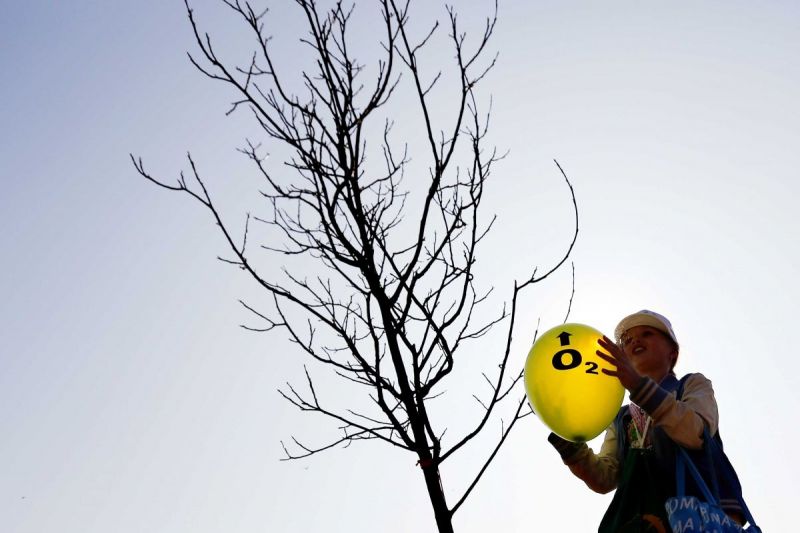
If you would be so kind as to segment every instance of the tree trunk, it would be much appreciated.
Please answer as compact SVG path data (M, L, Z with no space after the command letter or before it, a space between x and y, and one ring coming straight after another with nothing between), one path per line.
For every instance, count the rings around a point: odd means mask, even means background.
M431 459L420 459L420 465L422 468L428 492L434 512L438 530L439 533L453 533L452 518L451 514L447 506L443 489L440 478L438 465L435 465Z

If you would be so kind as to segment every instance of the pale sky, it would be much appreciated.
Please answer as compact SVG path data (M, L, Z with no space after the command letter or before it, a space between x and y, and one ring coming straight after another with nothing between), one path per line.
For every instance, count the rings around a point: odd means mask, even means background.
M244 274L215 260L226 248L201 206L143 181L129 164L129 151L141 156L151 171L171 180L186 166L185 153L190 150L235 224L252 204L256 177L236 148L257 131L246 115L225 117L234 95L195 72L185 55L195 47L182 2L47 2L35 0L5 4L0 22L0 146L2 275L0 279L0 531L11 533L258 532L435 531L432 513L416 458L374 443L360 443L297 462L282 462L281 439L323 443L339 435L333 423L298 411L279 397L277 387L301 377L305 358L279 334L257 336L238 327L250 318L236 300L266 301ZM493 99L491 141L510 155L495 168L484 208L500 217L479 258L484 286L495 286L498 310L516 280L555 263L569 242L572 218L570 196L552 160L559 160L575 186L582 226L575 250L576 290L570 319L610 333L621 316L646 307L670 317L682 347L677 373L701 372L712 380L719 404L721 433L755 517L764 531L789 531L800 470L792 456L798 440L795 347L797 304L798 227L795 217L800 161L800 6L793 2L501 2L497 31L491 46L500 56L481 93ZM545 439L549 430L534 416L523 420L455 521L457 532L594 531L611 497L594 494L569 473ZM525 295L515 331L512 364L522 367L537 323L545 330L562 322L572 286L568 267ZM201 23L231 53L244 42L227 12L204 0L194 2ZM448 499L457 499L489 444L483 440L441 472ZM453 431L476 413L469 377L448 384ZM275 9L271 22L291 45L303 31L288 2ZM497 336L466 357L463 368L476 370L502 348ZM479 22L491 2L457 0L465 24ZM412 15L422 26L446 13L437 2L417 2ZM452 53L432 50L429 70L445 68ZM352 43L367 55L375 44L364 31ZM320 376L321 389L340 390Z

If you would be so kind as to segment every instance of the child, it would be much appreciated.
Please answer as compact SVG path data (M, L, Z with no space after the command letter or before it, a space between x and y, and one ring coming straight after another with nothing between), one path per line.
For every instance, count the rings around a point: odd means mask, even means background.
M707 475L713 467L723 464L730 470L725 477L719 475L721 504L726 513L739 523L744 523L740 505L741 489L735 473L722 452L718 432L718 412L711 381L701 374L691 374L679 380L673 371L679 354L679 345L669 320L655 312L643 310L624 318L615 329L616 344L606 337L598 341L603 350L596 353L613 367L602 372L615 377L630 393L631 404L622 407L615 420L607 430L600 451L596 454L584 443L569 442L551 433L549 439L572 472L596 492L605 493L618 489L600 526L599 532L625 531L627 527L634 531L670 531L663 503L675 493L675 462L676 444L688 450L702 450L704 429L720 444L719 458L712 458L713 465L709 465L705 453L692 454L695 464ZM687 493L697 492L696 487L687 487Z

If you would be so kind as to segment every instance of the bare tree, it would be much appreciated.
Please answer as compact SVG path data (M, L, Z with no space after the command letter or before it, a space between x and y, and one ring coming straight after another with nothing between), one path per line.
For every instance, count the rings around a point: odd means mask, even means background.
M297 459L358 440L377 440L417 455L440 533L453 531L452 516L462 506L498 452L517 420L529 413L519 385L521 370L507 368L518 296L522 290L546 278L566 261L577 238L578 222L574 193L565 173L558 167L570 190L575 213L575 233L565 254L552 269L514 284L509 303L490 317L476 311L491 291L480 292L474 281L475 252L495 220L478 218L486 183L500 154L484 147L490 113L480 112L476 90L495 63L496 56L484 57L496 23L497 4L474 42L461 31L455 10L448 7L446 29L455 59L447 72L455 79L449 99L453 110L447 123L434 124L431 95L443 75L439 69L425 74L419 58L440 29L438 21L416 41L410 34L409 3L376 0L381 16L380 59L371 66L373 79L364 82L366 68L347 45L353 9L336 2L323 10L315 0L294 0L307 22L308 33L301 39L314 54L316 69L302 72L303 96L291 91L285 73L280 73L268 33L269 13L239 0L221 0L241 18L256 40L256 49L243 66L221 60L208 34L202 32L187 0L186 7L200 54L189 59L205 76L229 84L237 95L230 112L245 108L254 116L267 139L291 149L292 154L278 173L268 165L257 144L249 141L241 151L249 157L266 184L262 193L269 216L246 216L242 236L224 222L190 153L191 183L182 174L175 185L148 173L141 159L130 156L139 174L161 187L189 195L206 207L227 241L234 258L223 260L247 272L275 302L267 313L246 302L241 303L263 323L256 331L283 330L304 353L365 392L365 403L339 412L320 398L308 368L303 390L290 384L280 394L303 411L321 413L339 422L342 435L316 448L296 441L285 449L287 459ZM460 435L444 437L447 421L431 416L430 407L469 341L479 338L503 320L507 329L504 346L498 347L493 374L482 374L490 386L486 396L475 396L482 407L474 415L474 425ZM498 407L505 399L510 401L497 440L452 505L447 503L440 475L441 465L489 426L497 427ZM403 87L410 90L419 115L418 126L424 148L416 157L427 162L425 175L415 174L416 191L404 188L404 177L411 167L407 144L393 140L392 121L383 112ZM247 243L253 224L263 224L280 234L280 242L260 246L272 253L312 258L321 273L313 281L286 269L280 280L264 278ZM370 135L376 126L382 135Z

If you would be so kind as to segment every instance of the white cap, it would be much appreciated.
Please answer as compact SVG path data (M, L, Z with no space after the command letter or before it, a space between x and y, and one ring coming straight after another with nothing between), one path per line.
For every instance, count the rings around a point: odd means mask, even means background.
M615 329L614 333L616 342L619 342L623 334L628 330L637 326L649 326L659 330L666 334L678 346L678 342L669 320L664 316L649 310L641 310L622 319Z

